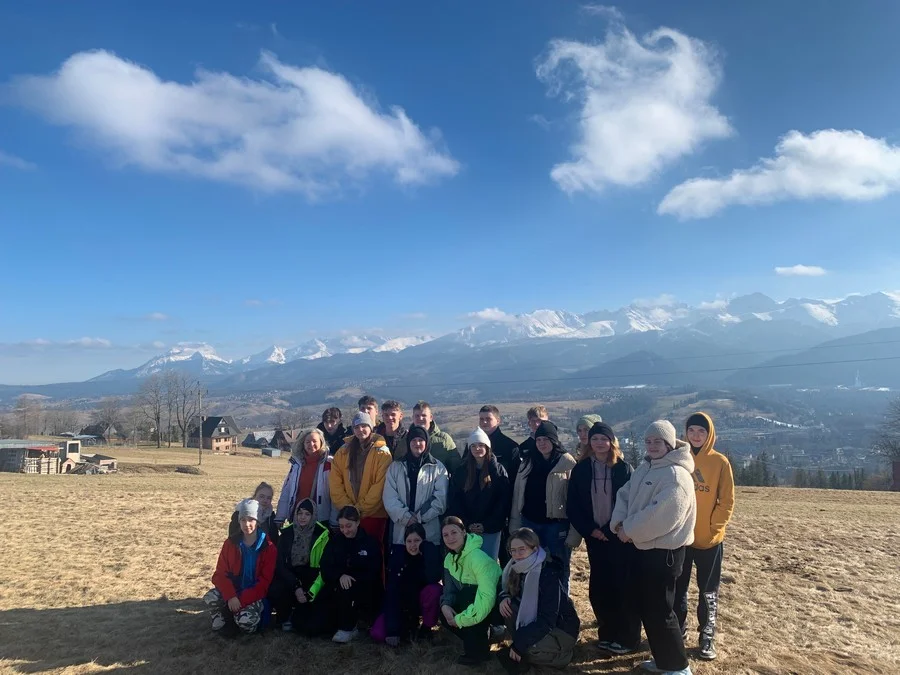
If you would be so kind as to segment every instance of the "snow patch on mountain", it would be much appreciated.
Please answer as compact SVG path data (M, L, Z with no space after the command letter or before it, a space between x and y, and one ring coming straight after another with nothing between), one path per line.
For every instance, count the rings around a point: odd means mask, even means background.
M417 346L433 340L434 336L415 336L413 337L403 337L390 339L378 346L372 349L373 352L399 352L411 347Z
M213 375L225 374L231 369L232 361L219 356L211 345L204 343L190 343L182 342L173 347L165 354L151 359L134 371L134 377L143 378L167 370L177 364L186 364L190 361L194 371L199 369L202 373Z
M835 315L833 309L823 304L803 303L802 306L809 314L813 318L827 325L834 326L838 325L838 319Z

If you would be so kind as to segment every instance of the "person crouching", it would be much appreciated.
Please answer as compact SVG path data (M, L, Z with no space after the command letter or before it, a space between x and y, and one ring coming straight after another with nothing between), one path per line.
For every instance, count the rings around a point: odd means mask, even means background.
M509 544L511 558L502 575L499 611L505 620L513 642L508 652L503 649L497 654L501 664L508 673L525 673L534 665L560 668L567 666L571 661L580 630L580 621L571 598L563 591L561 562L546 554L535 531L528 528L521 528L511 534Z
M611 529L623 543L633 543L637 550L635 558L636 569L629 592L637 601L653 659L642 663L640 667L650 672L690 675L691 671L685 649L682 633L674 609L676 582L681 574L685 558L685 547L693 543L696 512L693 477L694 461L688 443L676 439L675 427L665 419L651 424L645 433L646 460L635 470L630 479L618 492L610 524Z
M277 554L276 548L264 531L258 529L259 502L247 498L238 505L240 532L226 539L221 549L212 579L214 588L207 592L203 599L210 611L213 631L229 637L241 632L249 634L260 630L265 609L265 599L275 572Z

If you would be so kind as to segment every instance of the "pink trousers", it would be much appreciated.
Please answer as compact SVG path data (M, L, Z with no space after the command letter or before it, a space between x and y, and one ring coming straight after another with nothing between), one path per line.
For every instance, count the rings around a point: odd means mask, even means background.
M437 625L439 616L440 603L440 599L442 592L442 586L439 584L431 584L424 587L419 594L419 606L422 618L422 625L427 628L432 628ZM384 613L380 613L370 631L371 638L377 642L383 643L388 636L386 634L386 622Z

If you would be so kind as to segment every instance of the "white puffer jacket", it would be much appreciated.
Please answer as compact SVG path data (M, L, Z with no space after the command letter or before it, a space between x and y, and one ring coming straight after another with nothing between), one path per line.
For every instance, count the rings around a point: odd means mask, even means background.
M637 548L642 550L657 549L673 550L693 543L696 514L696 500L693 481L694 461L688 443L678 440L675 448L662 458L644 462L635 470L630 479L618 492L610 526L613 531L620 523L626 535L631 538Z

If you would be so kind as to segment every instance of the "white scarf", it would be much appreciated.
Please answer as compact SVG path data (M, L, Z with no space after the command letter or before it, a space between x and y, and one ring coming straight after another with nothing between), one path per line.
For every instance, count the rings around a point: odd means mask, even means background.
M516 619L516 628L532 623L537 617L540 576L540 572L547 555L544 549L539 547L536 551L526 558L520 561L510 560L504 569L502 583L504 588L507 588L507 581L512 570L525 576L524 583L521 584L521 598ZM530 574L533 570L536 574Z

